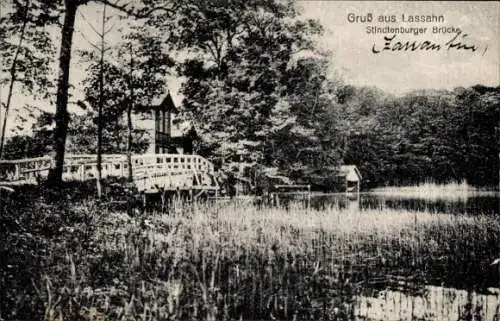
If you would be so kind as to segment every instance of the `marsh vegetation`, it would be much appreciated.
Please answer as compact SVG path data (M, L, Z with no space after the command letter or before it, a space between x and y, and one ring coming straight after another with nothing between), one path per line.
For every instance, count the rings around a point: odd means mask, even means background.
M26 190L22 197L2 198L2 216L0 286L2 294L0 317L9 320L268 320L412 320L440 320L447 315L454 320L498 320L500 272L498 265L491 264L500 255L500 222L498 214L459 215L439 212L384 208L363 209L333 205L321 209L305 208L299 203L290 202L287 208L257 207L250 202L234 201L224 204L177 205L169 214L157 212L132 215L74 193L55 195Z

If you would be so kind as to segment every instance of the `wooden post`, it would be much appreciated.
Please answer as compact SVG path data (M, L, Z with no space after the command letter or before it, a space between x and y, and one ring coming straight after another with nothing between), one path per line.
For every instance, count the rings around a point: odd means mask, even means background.
M160 194L162 206L161 209L162 214L166 212L165 211L167 206L166 194L166 190L164 187L160 189L161 196Z
M18 163L19 164L15 164L15 169L14 180L19 180L20 176L20 164Z
M309 185L307 186L308 190L308 194L307 207L308 212L310 210L311 194L311 186Z
M176 193L176 205L177 203L176 209L177 207L180 203L181 196L180 192L180 188L178 187L177 186Z
M357 187L357 209L360 210L361 210L360 197L360 189L361 179L358 178Z

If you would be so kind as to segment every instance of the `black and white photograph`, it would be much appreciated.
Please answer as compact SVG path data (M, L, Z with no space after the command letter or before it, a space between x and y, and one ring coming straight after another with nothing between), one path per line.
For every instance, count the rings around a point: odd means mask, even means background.
M305 0L0 0L0 321L268 321L500 321L500 1L349 1Z

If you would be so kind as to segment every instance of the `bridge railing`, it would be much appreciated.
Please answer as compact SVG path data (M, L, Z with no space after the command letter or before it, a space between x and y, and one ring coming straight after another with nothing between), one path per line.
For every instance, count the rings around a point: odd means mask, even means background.
M183 169L196 171L205 172L212 174L214 170L213 164L201 156L197 155L171 154L147 154L145 155L133 155L132 160L133 166L140 166L152 164L156 164L160 168L177 170L178 169Z
M14 160L0 160L0 181L14 182L36 182L37 177L43 177L49 174L48 172L52 165L52 158L48 157L40 157L36 158L30 158Z
M134 181L148 185L147 180L166 180L171 187L190 186L194 185L192 174L214 174L213 164L204 158L198 155L170 154L145 154L145 155L132 155L132 165ZM16 160L0 160L0 182L35 183L39 177L46 178L54 163L52 157L41 157ZM97 177L97 156L93 154L66 154L63 172L63 180L85 180ZM128 163L126 155L120 154L102 154L102 174L104 178L111 176L124 177L128 176Z
M190 170L198 172L203 172L213 174L214 170L213 164L201 156L197 155L171 154L147 154L143 155L132 155L132 166L135 177L135 172L144 166L154 165L156 168L166 170ZM126 155L117 154L113 155L107 154L102 157L103 176L106 171L106 175L115 176L125 176L128 171L128 164ZM92 154L84 155L68 155L65 160L66 166L73 165L79 165L84 164L93 166L93 171L97 170L96 156Z

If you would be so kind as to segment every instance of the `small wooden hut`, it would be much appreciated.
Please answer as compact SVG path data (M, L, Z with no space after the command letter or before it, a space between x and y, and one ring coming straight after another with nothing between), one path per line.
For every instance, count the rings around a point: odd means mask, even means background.
M354 192L359 193L361 186L362 176L358 168L354 165L341 165L337 176L342 180L345 187L345 192Z

